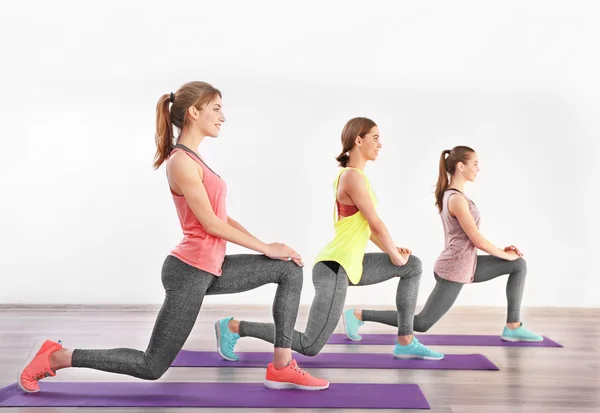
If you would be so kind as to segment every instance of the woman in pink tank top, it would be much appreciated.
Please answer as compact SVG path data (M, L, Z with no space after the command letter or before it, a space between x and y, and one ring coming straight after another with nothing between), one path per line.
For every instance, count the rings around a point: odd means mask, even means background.
M479 171L478 159L475 150L465 146L458 146L450 150L443 150L439 162L439 176L436 189L436 204L440 214L445 235L445 245L434 266L434 273L436 284L423 309L414 319L414 330L420 332L428 331L452 306L459 294L464 284L484 282L506 274L508 278L506 287L507 305L506 324L501 335L504 341L542 341L543 337L528 330L522 324L520 318L520 309L527 270L526 263L520 250L512 245L502 249L495 246L483 236L479 230L480 214L474 202L466 196L464 188L467 182L474 182ZM363 318L372 321L394 326L398 325L395 312L363 310ZM477 250L482 250L490 255L477 255Z
M145 351L124 348L100 350L65 349L58 342L43 339L34 344L19 374L19 386L26 392L39 392L39 379L55 375L57 370L69 367L87 368L128 375L147 380L157 380L169 368L182 348L193 328L205 295L230 294L251 290L270 283L278 284L272 310L275 328L273 361L267 366L264 384L267 388L280 389L323 390L329 387L328 381L313 377L299 368L291 353L292 338L298 310L303 281L302 258L292 248L280 243L265 244L227 214L226 205L227 188L224 180L206 164L197 151L199 145L207 137L217 138L224 121L221 92L205 82L188 82L176 92L161 96L156 107L156 153L154 167L158 169L165 161L169 188L181 226L183 237L166 258L162 268L162 281L165 291L165 299L156 321L148 347ZM226 360L237 361L237 356L233 352L233 344L239 335L232 331L230 317L215 324L217 346ZM226 255L227 241L260 253L252 254ZM175 140L173 125L181 132Z

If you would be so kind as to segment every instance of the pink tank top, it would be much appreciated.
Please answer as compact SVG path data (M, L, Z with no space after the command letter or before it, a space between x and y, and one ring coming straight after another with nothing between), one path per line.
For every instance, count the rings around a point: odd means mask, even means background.
M184 235L180 243L171 251L171 255L194 267L217 276L222 275L222 266L226 252L226 241L207 233L189 206L184 196L177 195L171 191ZM209 168L195 153L185 146L177 144L171 154L177 151L184 151L202 167L203 173L203 183L213 210L216 216L223 221L227 223L226 200L226 186L225 181Z
M470 283L473 281L477 262L477 250L461 226L457 218L452 216L449 212L448 207L448 203L451 196L455 195L464 197L469 202L469 209L479 229L480 216L479 211L473 202L467 197L459 191L454 189L448 189L444 194L443 200L442 204L443 208L440 214L445 232L445 248L434 264L434 272L440 277L447 280L462 283Z

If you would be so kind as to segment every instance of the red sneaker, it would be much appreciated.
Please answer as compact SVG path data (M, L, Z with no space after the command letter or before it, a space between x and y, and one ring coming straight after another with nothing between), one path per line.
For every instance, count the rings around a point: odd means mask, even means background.
M62 344L44 339L39 339L34 345L26 359L24 366L18 373L17 383L22 390L29 393L39 392L40 389L38 381L44 378L57 375L50 367L49 358L50 354L62 348Z
M293 359L287 366L282 369L275 369L272 362L267 366L266 377L264 383L265 387L272 389L294 389L311 391L320 390L326 390L329 386L329 382L325 380L312 377L309 373L298 367L297 362Z

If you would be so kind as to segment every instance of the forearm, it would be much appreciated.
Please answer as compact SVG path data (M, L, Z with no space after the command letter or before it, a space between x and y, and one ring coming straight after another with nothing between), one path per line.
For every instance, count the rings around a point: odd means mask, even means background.
M503 259L508 260L512 259L513 256L507 252L497 247L481 235L479 235L475 241L474 244L476 248L493 256Z
M238 222L232 218L230 217L228 217L228 224L233 227L251 237L256 239L256 237L252 234Z
M265 254L267 245L246 231L243 231L233 226L226 222L217 219L211 227L208 232L212 235L233 243L258 252L264 254Z
M372 235L379 242L378 246L381 250L389 255L393 262L396 261L403 261L401 256L397 249L396 245L391 236L385 225L382 221L380 221L371 228Z
M380 240L372 233L370 239L381 251L385 252L384 247Z

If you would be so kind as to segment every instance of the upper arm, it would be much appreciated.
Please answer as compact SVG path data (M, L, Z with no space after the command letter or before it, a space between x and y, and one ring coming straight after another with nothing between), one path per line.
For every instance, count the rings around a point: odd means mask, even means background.
M457 218L463 230L472 242L476 245L480 235L479 230L477 227L475 220L471 214L468 201L462 196L458 195L451 195L448 201L448 208L450 213Z
M203 184L203 178L202 171L198 169L198 164L187 155L180 152L177 152L172 156L167 165L167 171L171 180L179 189L185 198L187 203L194 214L205 229L210 226L216 216L211 205L205 188Z
M361 212L371 227L379 221L375 206L370 196L365 178L357 171L350 169L342 174L340 178L342 189L352 200L354 204Z

